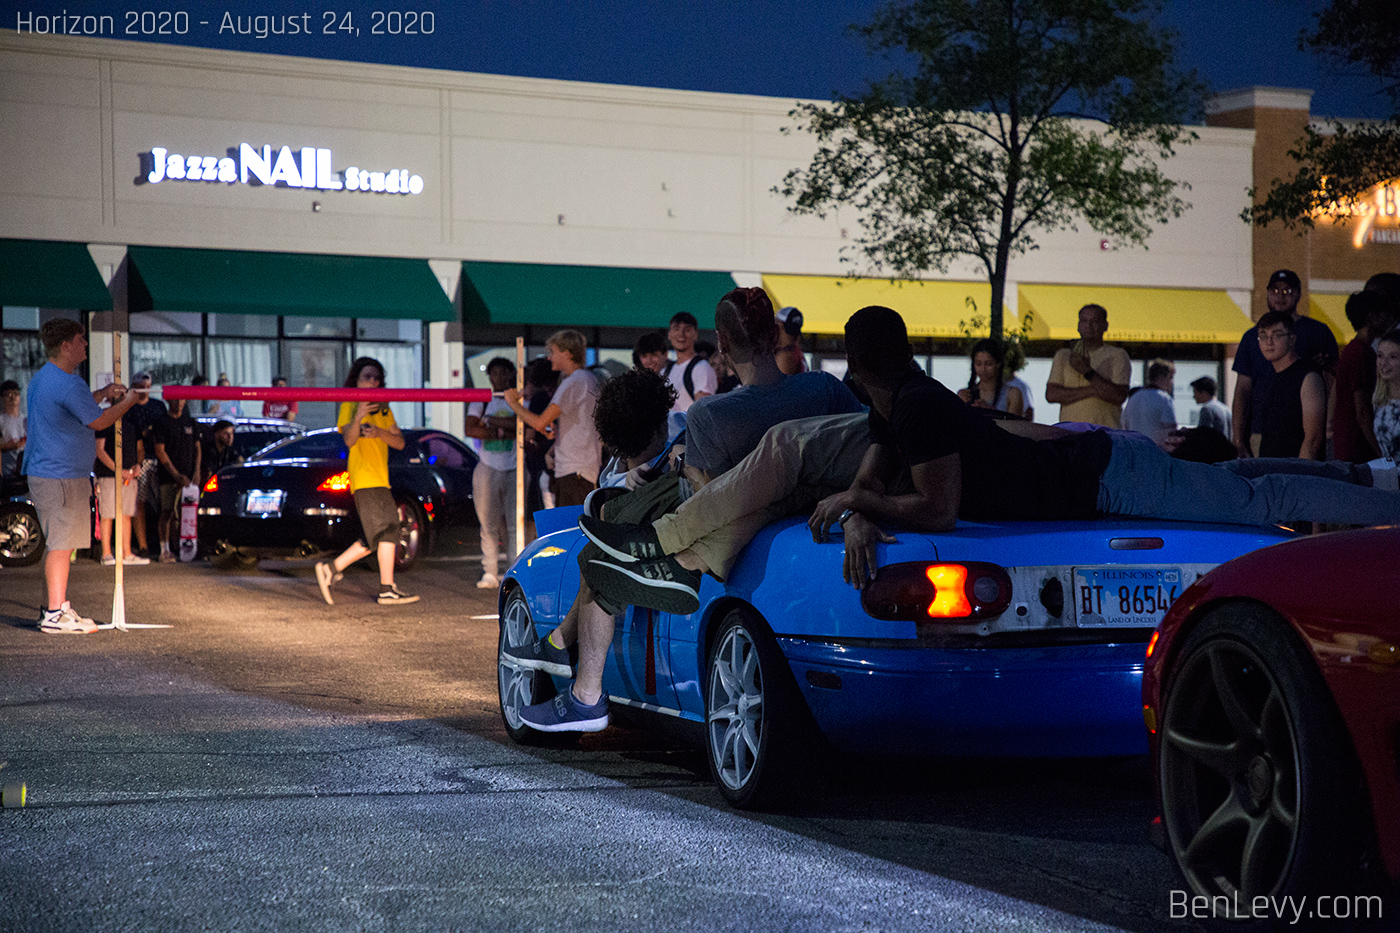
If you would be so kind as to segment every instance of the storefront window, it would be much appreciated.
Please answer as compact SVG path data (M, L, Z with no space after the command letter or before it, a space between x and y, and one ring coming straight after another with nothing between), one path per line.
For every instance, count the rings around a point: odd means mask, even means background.
M40 309L36 307L7 306L3 308L3 329L8 330L38 330L40 325Z
M273 374L275 343L267 341L249 340L210 339L208 343L209 375L211 383L216 383L221 376L227 375L234 386L270 386ZM243 415L251 417L259 415L261 411L261 403L253 400L242 403Z
M323 387L332 388L341 386L349 368L349 345L339 341L298 341L283 341L281 374L287 377L291 386ZM337 407L334 402L301 402L296 421L311 428L335 426Z
M130 360L132 373L143 371L150 373L154 385L159 386L167 384L188 384L193 377L201 372L198 338L155 338L133 337L130 346Z
M275 338L278 334L278 320L275 316L265 315L221 314L209 314L208 319L208 333L212 336L245 337L258 337Z
M342 317L287 316L282 319L284 337L341 337L348 338L352 336L351 319Z
M420 344L382 343L359 341L355 343L354 357L367 356L380 360L385 370L384 386L394 388L423 388L422 350ZM396 420L401 427L417 427L423 423L422 403L410 402L391 402L390 406Z
M0 360L0 381L12 379L19 383L23 391L31 378L46 363L46 356L42 342L37 333L7 333L3 336L3 360Z
M199 335L203 333L203 316L196 312L153 311L132 313L129 317L129 329L130 333L165 334L184 334Z
M370 319L356 320L356 337L361 340L419 342L423 341L423 323L418 320L398 320Z

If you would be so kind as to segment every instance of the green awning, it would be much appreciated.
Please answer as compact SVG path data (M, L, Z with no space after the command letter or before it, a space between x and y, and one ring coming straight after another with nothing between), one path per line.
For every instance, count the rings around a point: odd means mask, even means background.
M456 311L424 259L417 259L131 246L128 253L133 273L130 277L130 310L135 311L164 311L454 321Z
M463 316L465 325L510 324L574 326L667 327L673 314L686 310L695 316L701 328L712 328L714 310L720 298L736 286L729 273L693 271L466 261L463 265Z
M111 310L111 296L86 246L79 243L34 240L0 239L0 305L93 310Z

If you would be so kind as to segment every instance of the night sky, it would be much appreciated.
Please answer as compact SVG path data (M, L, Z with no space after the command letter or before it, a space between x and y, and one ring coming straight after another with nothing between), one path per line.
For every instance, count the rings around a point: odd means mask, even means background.
M871 57L846 26L867 20L877 0L691 0L470 0L458 3L412 0L399 7L353 0L338 4L229 0L225 4L208 0L71 2L0 0L0 27L16 29L18 16L103 15L112 17L118 37L260 52L513 75L826 100L835 91L855 93L890 64ZM1314 89L1313 114L1349 117L1384 117L1390 113L1387 99L1376 95L1374 79L1345 75L1313 54L1297 49L1297 35L1326 4L1321 0L1169 0L1161 22L1178 32L1181 64L1196 69L1215 91L1253 85ZM289 29L285 16L312 33L261 37L219 31L227 12L230 26L263 14ZM142 29L176 28L178 11L185 36L140 35ZM417 25L420 35L387 34Z

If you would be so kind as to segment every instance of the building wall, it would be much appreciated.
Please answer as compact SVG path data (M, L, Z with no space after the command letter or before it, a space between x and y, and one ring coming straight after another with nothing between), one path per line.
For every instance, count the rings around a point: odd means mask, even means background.
M1263 285L1272 270L1292 267L1304 282L1303 307L1307 307L1308 293L1346 294L1360 289L1367 278L1380 271L1400 271L1400 243L1376 242L1369 237L1358 246L1354 241L1359 222L1355 219L1343 224L1323 217L1311 231L1301 227L1291 229L1278 222L1254 229L1253 279L1256 284L1251 310L1255 320L1267 310ZM1253 187L1263 194L1278 180L1292 178L1298 164L1287 154L1301 139L1310 120L1310 91L1260 87L1227 92L1207 103L1207 123L1214 127L1254 129L1256 136L1253 154ZM1387 216L1376 222L1376 227L1392 236L1400 230L1400 207L1389 203Z
M72 37L2 34L0 44L0 236L87 242L802 274L845 274L839 252L856 232L856 217L841 211L823 220L791 215L773 188L788 170L808 164L814 145L805 133L782 134L793 100L447 72ZM1191 211L1155 231L1146 249L1104 250L1091 230L1044 235L1039 249L1013 262L1012 281L1151 285L1248 291L1254 283L1249 232L1237 219L1251 178L1252 131L1209 127L1167 167L1190 185ZM405 168L425 179L422 195L372 194L194 182L140 183L140 155L159 145L184 154L219 156L241 144L330 148L336 168ZM987 273L972 263L959 263L946 276L979 280Z

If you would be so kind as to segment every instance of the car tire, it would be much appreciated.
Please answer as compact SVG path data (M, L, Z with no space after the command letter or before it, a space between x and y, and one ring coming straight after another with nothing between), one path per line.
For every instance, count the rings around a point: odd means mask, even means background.
M1263 605L1243 603L1222 606L1206 616L1187 638L1165 684L1160 731L1159 777L1167 846L1192 894L1206 896L1220 913L1206 925L1217 930L1271 929L1277 918L1249 915L1252 898L1332 894L1354 890L1374 872L1374 842L1365 782L1345 726L1313 657L1291 625ZM1244 914L1231 912L1238 903Z
M535 628L524 593L518 586L514 586L507 597L500 618L500 632L498 642L498 695L503 725L512 740L521 745L558 747L576 742L580 733L548 733L537 731L524 724L519 714L524 707L552 699L557 693L552 677L541 671L519 668L505 659L507 645L518 645L536 637Z
M11 502L0 505L0 567L20 567L31 566L40 560L45 550L45 539L39 519L33 508L22 502Z
M407 571L418 561L427 545L429 531L427 526L426 515L421 505L411 500L397 500L397 506L400 529L400 537L395 549L395 568L397 572Z
M705 674L706 748L711 777L726 800L738 809L781 809L800 799L811 776L812 757L823 744L786 661L766 626L748 610L733 610L723 619L710 646Z

